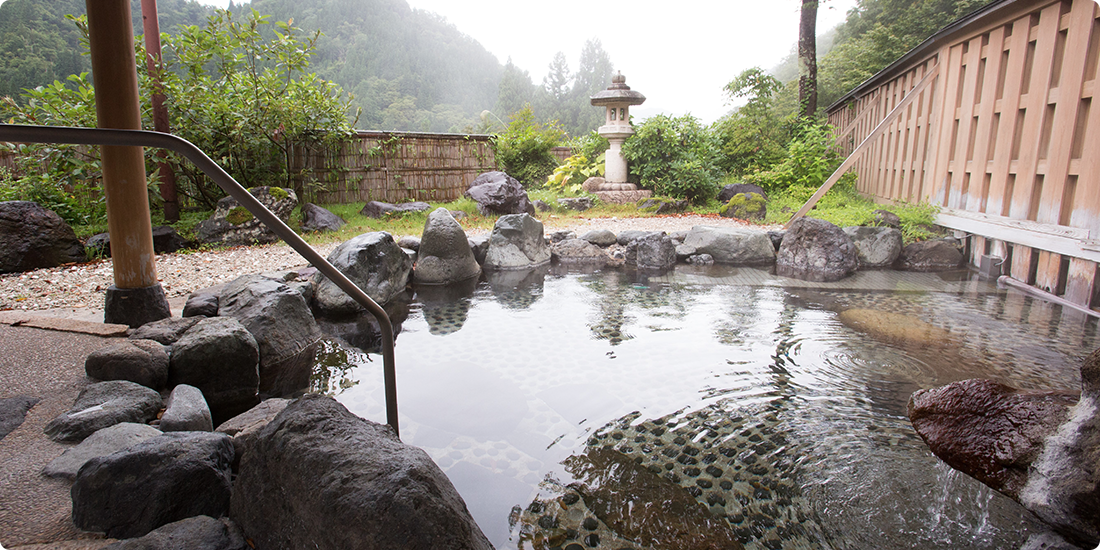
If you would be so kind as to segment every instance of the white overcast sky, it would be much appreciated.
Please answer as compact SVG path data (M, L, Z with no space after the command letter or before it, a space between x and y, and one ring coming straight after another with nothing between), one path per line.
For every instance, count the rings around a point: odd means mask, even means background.
M721 88L743 70L755 66L770 69L792 50L798 34L800 0L617 0L558 0L554 2L531 2L511 0L407 0L411 6L440 14L495 55L502 64L510 58L518 67L529 72L535 84L540 84L556 51L565 53L571 70L577 70L582 45L588 38L599 38L617 70L627 76L627 84L647 97L646 103L631 110L640 119L660 112L678 116L689 112L709 124L729 110ZM856 0L827 0L820 5L817 28L820 34L842 22ZM199 0L205 4L225 6L229 0Z

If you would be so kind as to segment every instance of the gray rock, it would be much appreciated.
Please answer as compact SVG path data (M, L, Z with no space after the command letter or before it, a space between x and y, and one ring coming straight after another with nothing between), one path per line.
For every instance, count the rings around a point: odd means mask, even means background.
M119 380L102 382L88 385L80 392L72 408L49 422L44 429L45 434L54 441L78 442L99 430L123 422L146 423L155 418L163 405L163 400L158 392L142 385L127 381Z
M99 380L128 380L156 390L164 388L168 378L169 356L163 345L157 341L146 339L131 339L125 342L115 344L93 351L86 357L85 372L89 377Z
M668 234L675 243L682 244L688 233L688 230L679 230L681 231L676 231Z
M694 246L682 244L677 244L675 249L677 260L681 262L686 262L691 257L697 255L697 251Z
M932 272L958 269L964 259L957 245L949 240L939 239L912 243L903 248L901 253L894 265L895 269L920 272Z
M567 264L583 264L603 266L608 263L609 257L604 249L586 240L574 238L562 241L552 246L551 251L552 257L555 262Z
M648 211L653 214L660 215L678 213L684 212L689 207L689 201L685 200L677 200L657 198L649 198L640 202L637 209L643 211Z
M607 247L617 243L617 236L612 231L604 229L598 229L594 230L590 230L579 237L581 239L600 247Z
M38 398L22 395L0 399L0 440L23 423L26 413L41 400Z
M57 214L31 201L0 201L0 273L19 272L69 263L86 261L84 247L70 226Z
M198 515L222 517L228 510L231 493L230 469L234 452L230 438L223 434L196 432L173 432L150 438L122 451L89 460L79 471L71 490L73 506L73 523L82 530L104 532L110 538L125 538L140 537L163 525Z
M215 519L205 515L201 515L169 523L141 537L120 541L105 546L102 550L249 550L250 548L236 524L228 518Z
M257 403L260 380L259 360L260 349L253 335L237 319L226 317L203 318L173 345L170 363L169 384L173 386L184 384L196 387L201 391L214 417L219 419L228 418L247 410Z
M628 246L633 241L651 233L650 231L634 230L624 230L618 234L617 240L617 244L624 246Z
M847 277L858 268L858 252L850 237L840 228L829 222L812 218L802 218L790 224L776 258L777 275L813 281L834 281Z
M370 201L361 209L360 214L364 216L379 219L387 215L399 216L409 213L415 213L427 211L431 208L430 204L423 202L413 202L398 204L393 204L376 201Z
M308 305L300 290L283 282L257 275L239 277L227 285L220 299L219 316L236 318L255 338L260 354L260 392L269 396L289 395L308 387L308 379L317 343L322 336ZM224 418L204 389L216 421ZM247 409L229 412L230 416Z
M414 236L402 236L397 242L398 246L404 249L407 249L418 252L422 243L422 239Z
M489 247L490 235L487 233L468 238L468 241L476 260L479 264L483 264Z
M850 226L843 229L857 249L860 268L885 268L891 266L900 255L902 248L902 234L898 229L883 227Z
M676 247L668 236L662 232L658 233L651 233L633 241L626 248L626 263L644 269L655 269L662 270L671 268L675 266L677 259Z
M549 263L551 253L543 238L543 224L528 214L503 215L498 219L490 236L489 246L483 266L487 269L503 270L512 269L525 269Z
M549 238L551 245L567 240L577 238L576 232L571 230L558 230L550 233Z
M147 323L129 333L129 340L150 340L168 346L176 342L183 334L197 323L202 318L193 316L179 318L171 317Z
M534 214L535 210L522 186L519 181L503 172L494 171L480 174L474 180L464 195L477 203L479 212L484 215Z
M231 245L240 245L265 244L277 242L280 238L256 218L232 197L224 197L218 201L215 212L212 217L199 223L195 228L196 240L202 243L213 243ZM293 209L298 205L298 199L293 190L274 187L257 187L248 190L257 200L284 222L288 221Z
M203 431L208 432L213 430L211 411L201 391L196 387L186 384L179 384L173 389L166 402L166 409L161 418L159 426L163 432L185 431Z
M412 268L412 261L398 246L390 234L383 232L373 232L360 235L339 245L329 255L326 259L380 305L385 304L404 291ZM314 278L314 303L324 314L341 315L350 314L362 309L360 305L319 272Z
M697 254L709 254L718 263L743 266L771 265L775 260L775 251L769 238L764 232L741 228L724 228L704 226L695 226L689 232L683 244L695 248Z
M347 222L339 216L324 208L311 203L305 203L300 210L301 216L301 222L300 227L302 231L311 232L330 232L339 231Z
M213 317L218 315L220 294L220 289L214 290L209 289L202 291L197 291L190 294L187 299L181 316L185 318L199 316Z
M96 431L77 445L68 449L58 457L51 461L43 470L43 474L49 477L58 477L71 480L75 479L78 471L85 463L93 458L106 456L128 448L142 441L161 434L160 430L146 424L124 422Z
M401 443L389 427L358 418L330 397L307 395L292 403L252 439L241 459L239 474L235 481L231 515L258 548L296 548L341 549L355 548L450 549L489 549L493 547L472 519L463 501L444 474L421 449Z
M767 234L772 243L775 250L778 251L781 246L784 237L787 231L784 230L769 230Z
M698 254L690 256L687 260L687 263L695 265L711 265L715 263L713 257L708 254Z
M238 460L242 456L248 443L260 430L274 419L277 414L287 407L291 400L280 398L270 398L250 409L220 424L215 431L232 437Z
M899 216L892 212L886 210L878 209L873 212L874 218L874 225L882 227L889 227L897 229L901 229L901 221Z
M717 196L717 200L722 203L728 203L736 194L751 193L755 193L767 200L767 195L763 188L754 184L748 184L740 183L738 184L732 184L724 186Z
M548 212L553 210L553 207L549 204L541 200L535 200L531 202L535 208L538 212Z
M179 235L174 228L167 226L154 226L152 232L154 250L156 254L172 253L191 246L191 243ZM89 238L85 243L85 249L91 254L98 257L111 257L109 233L99 233Z
M477 276L481 270L468 243L466 235L462 228L446 208L439 208L429 215L423 231L418 260L413 273L414 282L425 284L447 284L468 279Z
M562 208L578 211L585 211L592 208L593 204L591 198L587 197L579 197L575 198L561 198L556 201Z

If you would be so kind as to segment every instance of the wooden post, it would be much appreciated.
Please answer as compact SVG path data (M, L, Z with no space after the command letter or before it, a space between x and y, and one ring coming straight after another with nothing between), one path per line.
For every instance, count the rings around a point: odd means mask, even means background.
M134 327L170 316L167 300L156 276L143 151L141 147L103 146L101 150L104 191L107 205L108 227L112 242L112 255L115 284L106 292L105 322L126 324ZM128 0L86 0L93 77L96 88L96 105L98 128L141 129L141 122L130 4Z

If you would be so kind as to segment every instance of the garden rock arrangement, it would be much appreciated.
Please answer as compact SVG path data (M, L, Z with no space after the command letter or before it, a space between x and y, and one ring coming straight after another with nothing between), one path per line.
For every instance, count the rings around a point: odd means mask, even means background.
M477 276L481 271L464 231L447 209L439 208L430 214L425 224L422 237L416 248L418 255L414 279L418 284L446 284L464 280Z
M477 203L479 212L483 215L535 214L535 209L519 181L503 172L495 171L481 174L475 178L464 195Z
M324 208L311 203L305 203L301 209L301 222L300 227L302 231L311 232L329 232L338 231L347 223L344 219L336 215Z
M422 212L430 209L430 204L423 202L410 202L397 205L378 201L368 201L360 212L361 215L372 218L379 219L387 215L401 215L408 213Z
M154 253L159 254L170 253L190 247L192 243L181 237L171 226L153 226L152 231ZM89 238L85 243L86 250L93 255L107 257L111 256L110 241L110 233L99 233Z
M838 227L826 221L810 218L802 218L792 223L784 237L776 258L777 274L788 277L826 282L839 280L853 273L858 267L858 250L848 235Z
M544 240L542 223L527 214L513 214L499 217L489 238L489 245L483 265L484 268L499 270L522 269L540 266L549 262L551 253Z
M1030 392L1018 390L989 380L966 380L941 387L915 392L909 402L908 413L913 426L937 456L946 463L1014 499L1069 539L1090 548L1100 543L1100 471L1097 467L1097 451L1100 446L1100 350L1096 350L1086 359L1081 369L1082 389L1080 396L1061 392Z
M195 229L197 242L231 245L245 245L274 243L279 240L278 236L232 197L224 197L218 201L215 212L212 217L199 223ZM257 187L248 190L256 199L284 222L288 221L292 211L299 203L294 191L277 187Z
M57 214L29 201L0 201L0 273L19 272L46 267L52 267L68 263L86 261L84 247L70 226Z
M390 234L383 232L373 232L360 235L336 247L326 259L380 305L388 302L404 290L412 268L412 261L401 249ZM313 279L314 288L313 302L322 313L339 315L348 315L360 310L361 306L330 280L319 273Z

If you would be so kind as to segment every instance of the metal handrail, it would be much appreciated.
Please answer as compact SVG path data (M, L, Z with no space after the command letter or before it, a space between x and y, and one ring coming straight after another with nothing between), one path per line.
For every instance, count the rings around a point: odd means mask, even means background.
M52 143L92 145L153 147L171 150L187 158L305 259L372 314L377 320L381 330L387 422L399 437L395 372L393 327L387 314L377 303L316 251L195 145L175 135L151 131L0 124L0 141L20 143Z

